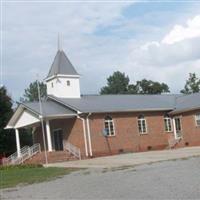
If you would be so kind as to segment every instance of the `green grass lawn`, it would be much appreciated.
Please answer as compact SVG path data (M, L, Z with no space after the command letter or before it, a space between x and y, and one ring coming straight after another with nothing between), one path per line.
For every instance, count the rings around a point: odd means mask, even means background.
M17 167L12 167L0 168L0 189L4 188L13 187L19 184L30 184L44 181L48 181L53 179L61 177L74 171L78 169L61 168L51 167L45 168L41 166L32 166L34 167L28 166L15 166Z

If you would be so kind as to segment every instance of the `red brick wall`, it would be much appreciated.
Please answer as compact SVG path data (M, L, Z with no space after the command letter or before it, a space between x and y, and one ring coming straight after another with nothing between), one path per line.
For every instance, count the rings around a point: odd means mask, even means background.
M63 144L64 146L66 141L67 141L73 144L79 148L80 148L82 153L84 154L85 150L84 143L84 138L83 134L82 121L78 119L74 118L67 118L65 119L60 119L50 120L50 127L51 131L52 143L53 143L53 130L56 129L62 129L63 131ZM41 145L42 150L44 149L43 146L43 140L41 128L40 126L36 131L34 135L34 143L40 143ZM46 137L46 132L45 135ZM51 145L54 146L53 144Z
M177 116L181 116L181 120L182 134L183 138L181 144L181 146L186 146L186 143L188 143L188 146L196 146L200 145L200 127L198 127L196 126L195 115L196 113L200 113L200 110L195 110L197 111L192 111L183 113Z
M37 127L36 130L33 135L33 144L38 143L40 143L41 149L44 150L44 146L43 137L41 126L39 127ZM47 142L46 140L46 144L47 146ZM46 137L46 132L45 135Z
M53 132L53 129L57 129L60 128L63 130L64 136L64 146L66 141L67 141L73 144L82 150L81 151L81 152L85 152L84 142L84 138L83 131L82 122L80 119L74 118L70 118L66 119L59 119L50 121L50 124L51 132Z
M128 152L147 151L149 146L153 150L166 148L168 145L168 138L174 137L174 133L168 133L164 131L164 119L163 121L164 112L145 112L141 113L128 113L96 114L92 114L89 118L91 134L91 141L93 153L93 156L107 155L119 153L121 151ZM70 119L58 119L50 121L51 134L53 134L53 129L62 128L64 135L64 142L68 141L81 149L82 156L85 156L85 151L83 130L82 121L79 119L72 118ZM190 145L188 146L200 145L200 127L196 127L194 116L198 111L194 111L181 114L181 119L183 139L179 146L185 146L186 141ZM104 126L104 117L109 114L113 119L115 127L115 136L108 137L104 137L102 133ZM140 114L144 114L147 124L147 134L141 135L138 131L138 125L137 118ZM42 138L42 134L39 128L35 134L35 142L43 141ZM40 142L42 146L43 146L43 142Z
M147 122L147 126L148 132L144 135L139 134L138 130L138 126L137 117L142 113L122 113L110 114L113 119L115 127L115 136L107 137L102 136L102 131L104 128L104 118L107 114L94 114L90 116L90 120L91 134L93 154L95 155L112 154L118 153L121 149L125 152L147 151L149 146L153 149L162 149L168 146L168 137L173 134L164 132L164 124L163 117L164 113L160 112L147 112L141 114L144 114Z

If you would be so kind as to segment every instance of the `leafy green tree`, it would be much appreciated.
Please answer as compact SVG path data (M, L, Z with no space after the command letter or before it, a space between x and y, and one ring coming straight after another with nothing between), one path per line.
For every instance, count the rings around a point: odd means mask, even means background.
M136 85L132 84L129 84L128 87L128 94L138 94L139 93L139 89L137 83Z
M125 75L125 74L118 71L117 71L112 74L114 75L109 76L107 79L107 86L106 86L102 88L101 89L100 93L103 94L123 94L128 93L129 79L129 77Z
M25 90L24 99L23 98L21 99L27 101L31 102L40 100L38 98L38 88L37 81L33 81L35 82L30 83L29 87L26 89ZM39 82L40 92L41 98L45 98L47 95L46 86L43 82Z
M155 82L151 80L148 80L144 79L140 81L137 81L136 85L137 91L137 93L142 94L157 94L166 93L170 92L168 85L164 83Z
M189 73L189 77L186 81L186 83L183 90L180 91L181 93L188 94L199 92L200 92L200 77L199 79L195 73Z
M29 101L27 102L39 101L38 90L38 85L37 81L33 81L35 82L30 83L29 87L26 90L25 88L24 98L21 98L21 101ZM31 146L33 141L32 138L32 129L21 129L20 132L20 142L21 146L27 145ZM40 90L41 99L45 99L43 98L47 97L47 91L46 86L43 82L39 82L39 86Z
M15 151L16 146L15 145L15 135L13 131L14 130L6 129L6 130L4 129L7 124L13 113L12 106L12 102L11 98L7 93L7 91L5 87L1 87L0 90L0 154L5 154L7 155Z
M100 93L103 94L158 94L170 92L169 89L168 85L164 83L155 82L153 81L144 79L140 81L137 81L136 84L129 84L129 77L125 75L125 74L118 71L116 72L114 72L113 75L109 76L107 80L107 86L106 86L102 88Z

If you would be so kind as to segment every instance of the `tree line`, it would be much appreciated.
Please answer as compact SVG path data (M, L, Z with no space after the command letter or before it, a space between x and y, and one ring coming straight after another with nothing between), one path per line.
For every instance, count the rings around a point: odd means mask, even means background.
M126 74L119 71L117 71L110 75L107 79L107 85L101 88L100 90L100 94L153 94L157 94L170 93L170 91L169 87L166 83L162 83L150 80L144 79L135 82L137 83L131 85L129 77ZM184 88L179 92L185 94L189 94L193 93L200 92L200 78L195 74L197 73L189 73L189 75L188 80L187 78ZM23 98L21 98L21 101L38 101L38 96L37 83L36 81L32 83L31 82L27 89L25 89L25 92ZM46 87L45 83L39 82L39 84L41 92L41 97L44 98L47 96Z
M138 81L137 80L135 84L131 84L128 76L121 72L117 71L110 75L107 79L107 85L101 88L100 94L161 94L170 92L168 85L165 83L156 82L151 80L143 79ZM13 103L11 97L9 96L5 87L1 87L0 90L0 157L4 153L7 155L15 151L16 151L15 138L14 130L7 129L7 130L4 129L9 120L13 114ZM184 88L180 92L184 94L189 94L193 93L200 92L200 78L194 73L190 73L188 79L187 78ZM38 95L37 82L35 81L32 83L30 83L29 88L25 89L23 97L20 101L30 101L28 102L38 101ZM32 140L31 130L21 130L20 133L20 138L21 146L31 144ZM41 96L43 99L47 97L46 86L43 82L39 82L41 92Z
M169 87L166 83L155 82L155 81L144 79L138 81L137 80L135 84L130 84L130 80L128 76L123 73L119 71L117 71L107 78L107 85L101 88L100 93L101 94L159 94L168 93L170 92ZM200 92L200 80L195 73L191 73L190 72L189 77L186 81L184 88L179 92L181 93L186 94L197 93L195 92Z

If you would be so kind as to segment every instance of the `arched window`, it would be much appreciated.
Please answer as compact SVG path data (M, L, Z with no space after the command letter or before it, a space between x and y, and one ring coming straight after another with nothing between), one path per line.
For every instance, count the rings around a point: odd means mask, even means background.
M138 117L138 126L139 132L140 134L144 134L147 133L147 127L146 120L144 116L145 115L141 115L139 116Z
M167 114L165 114L164 117L164 121L165 131L168 132L172 132L172 121L169 115Z
M105 128L106 136L114 136L115 134L114 125L112 117L108 116L106 116L104 120L104 124Z

